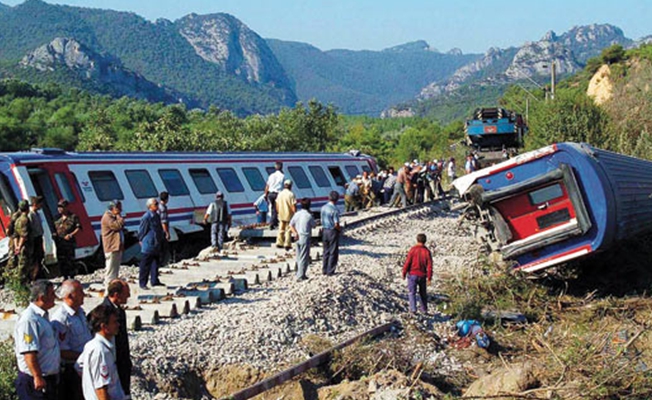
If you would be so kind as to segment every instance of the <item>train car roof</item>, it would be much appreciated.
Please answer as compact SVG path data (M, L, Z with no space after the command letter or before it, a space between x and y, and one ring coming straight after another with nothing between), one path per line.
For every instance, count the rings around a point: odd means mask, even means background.
M370 156L362 154L356 155L345 153L312 153L290 152L69 152L57 149L34 149L30 151L0 153L0 157L13 164L23 164L58 161L87 163L107 161L130 161L141 160L154 161L158 160L166 162L188 160L189 156L194 160L251 160L253 155L256 161L265 161L274 162L280 159L286 160L308 161L312 159L320 160L326 157L333 160L359 160Z

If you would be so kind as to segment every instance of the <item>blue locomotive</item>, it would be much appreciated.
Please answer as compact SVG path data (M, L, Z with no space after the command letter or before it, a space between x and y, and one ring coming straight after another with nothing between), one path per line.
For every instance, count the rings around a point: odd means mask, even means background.
M652 232L652 162L594 148L587 144L559 143L517 156L504 162L459 178L453 184L461 195L476 206L470 209L479 221L478 232L492 249L500 252L503 258L517 262L515 268L530 272L540 270L610 248L619 241Z
M497 150L514 148L518 148L522 146L523 137L527 132L527 127L521 115L501 108L477 108L473 114L473 118L466 121L465 126L465 132L468 145L474 147L479 150Z

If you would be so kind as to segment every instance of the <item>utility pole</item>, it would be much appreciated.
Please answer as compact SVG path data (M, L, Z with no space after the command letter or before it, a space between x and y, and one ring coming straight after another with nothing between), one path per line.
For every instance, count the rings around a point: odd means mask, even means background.
M555 96L556 76L556 63L553 59L551 66L551 92L550 96L551 100L554 100Z

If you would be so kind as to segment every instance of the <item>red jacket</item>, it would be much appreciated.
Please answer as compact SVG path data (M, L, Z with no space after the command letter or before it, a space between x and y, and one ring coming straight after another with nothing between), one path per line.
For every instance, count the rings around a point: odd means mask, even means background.
M411 248L408 253L406 260L404 264L402 273L404 277L408 274L423 277L427 277L428 281L432 279L432 256L430 250L424 245L419 243Z

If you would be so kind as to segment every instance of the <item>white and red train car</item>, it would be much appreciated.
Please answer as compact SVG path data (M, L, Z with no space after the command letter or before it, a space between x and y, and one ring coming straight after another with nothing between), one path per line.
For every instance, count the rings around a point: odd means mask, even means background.
M172 241L176 241L205 230L198 222L217 191L223 192L231 207L234 225L254 223L256 218L253 202L263 193L268 175L274 171L274 162L280 161L284 163L283 172L294 182L293 190L297 198L311 198L314 210L326 203L330 191L336 190L342 194L344 183L363 171L377 170L375 159L355 152L351 154L315 153L213 153L97 152L77 153L54 149L33 149L31 152L0 153L0 259L6 259L8 254L7 224L20 199L27 199L31 196L42 195L45 200L42 212L47 263L55 262L55 250L51 235L58 199L69 200L69 209L80 217L82 232L77 237L76 259L83 259L97 254L100 247L100 222L109 202L116 199L121 201L128 231L137 232L140 219L146 209L145 204L148 198L157 197L162 190L170 193L169 210Z

